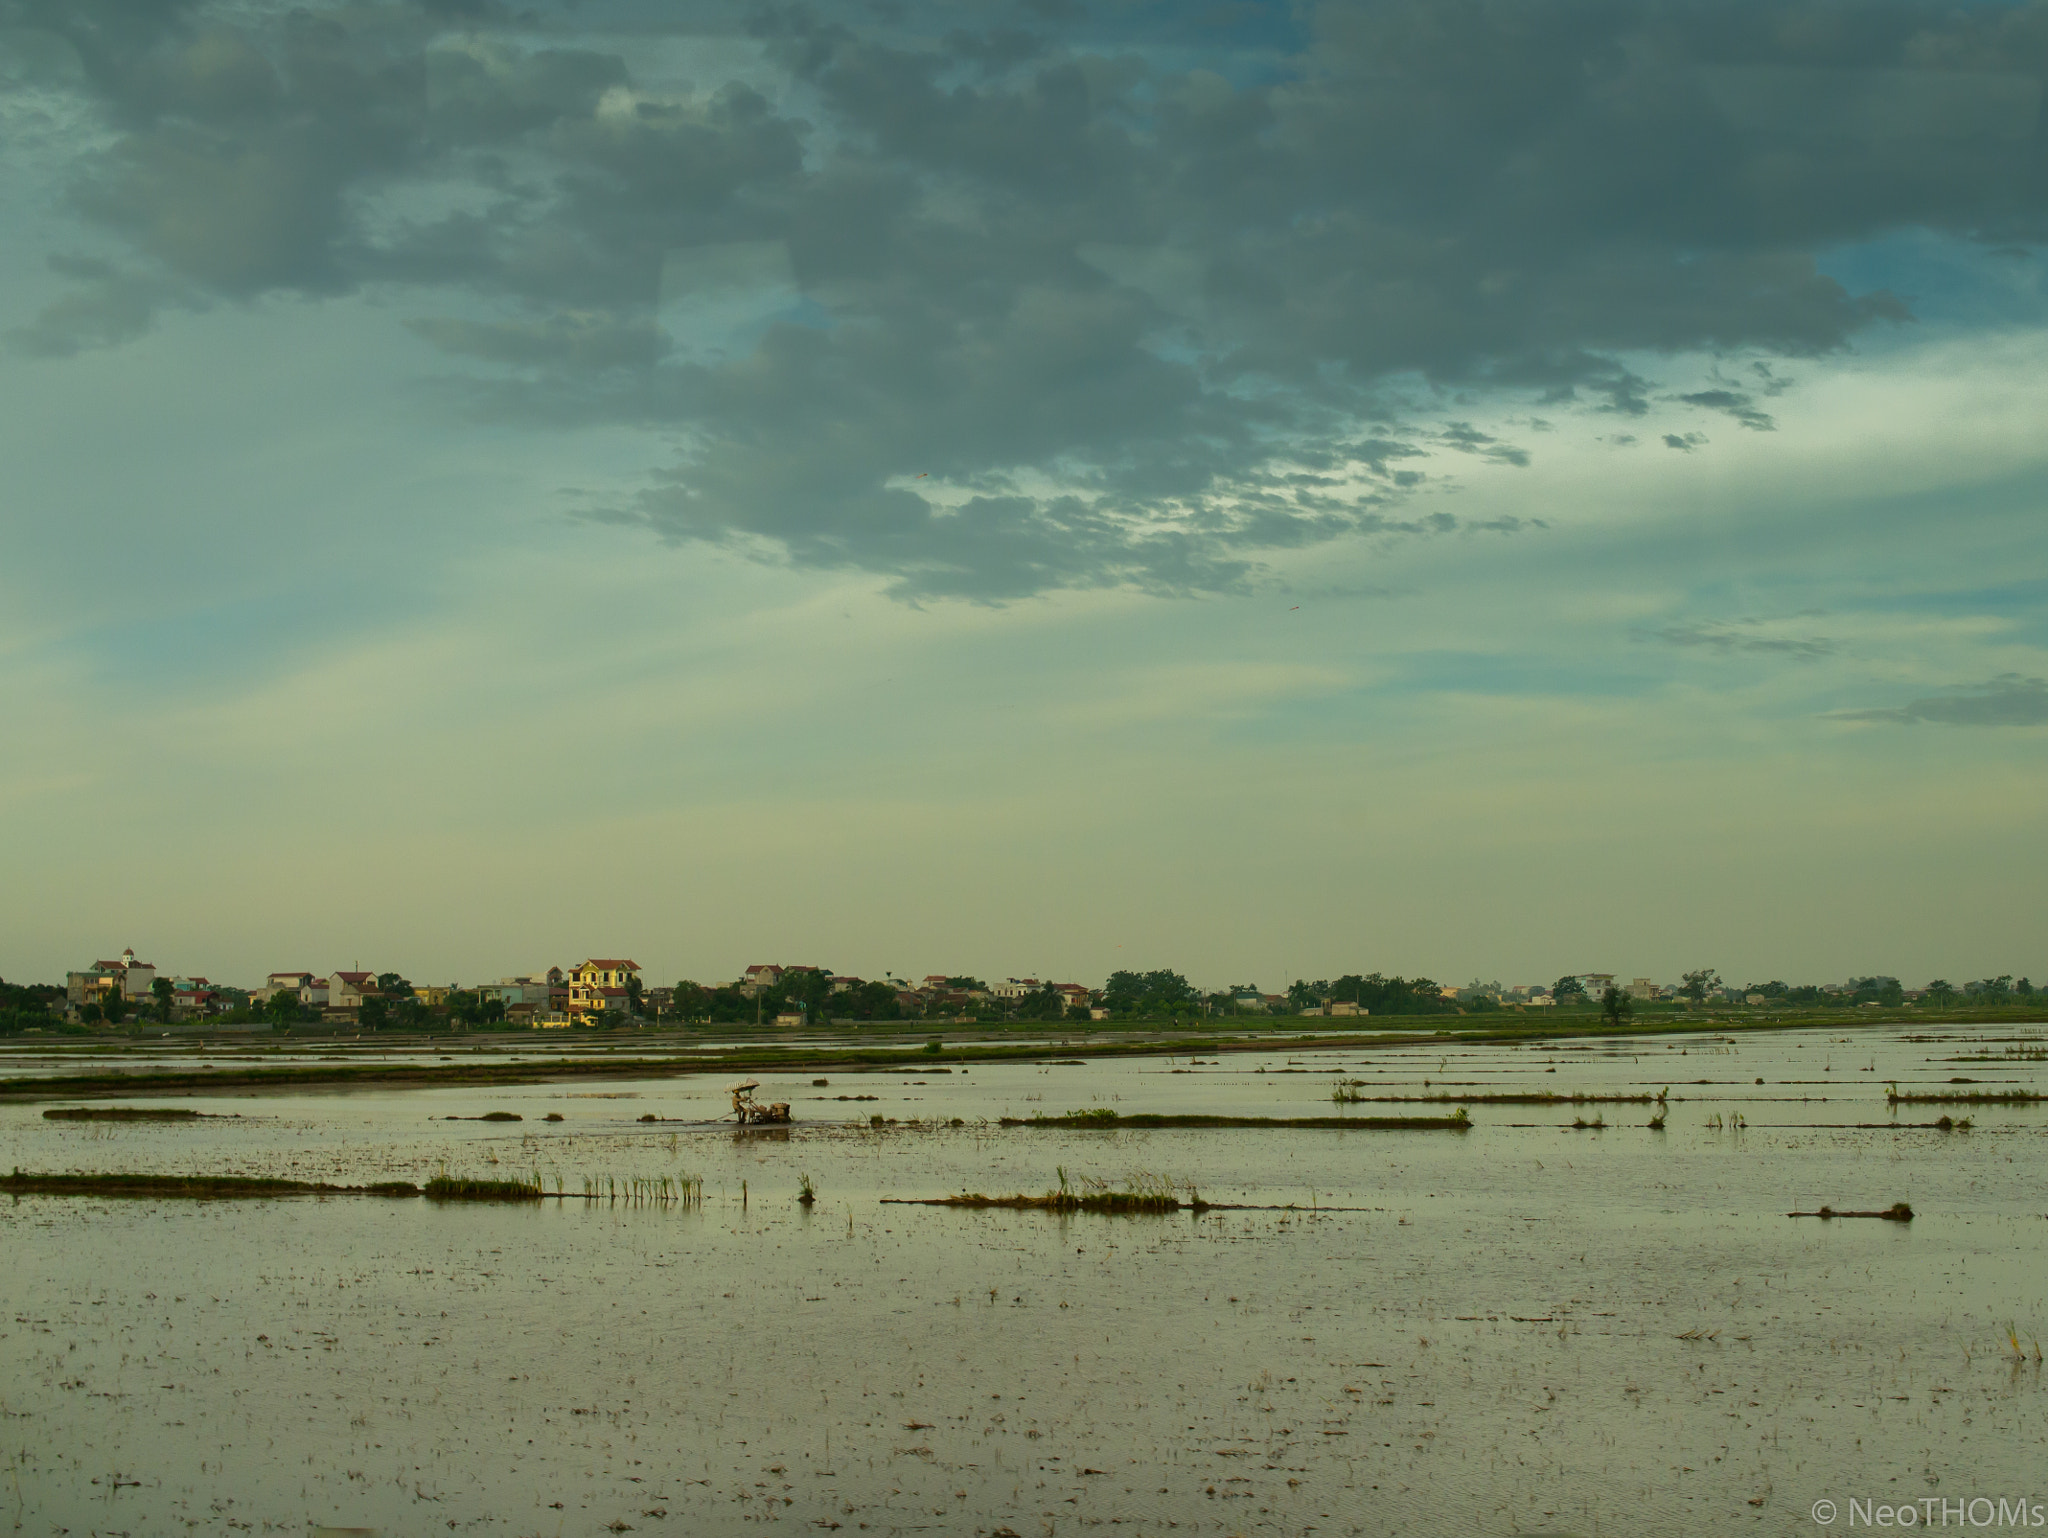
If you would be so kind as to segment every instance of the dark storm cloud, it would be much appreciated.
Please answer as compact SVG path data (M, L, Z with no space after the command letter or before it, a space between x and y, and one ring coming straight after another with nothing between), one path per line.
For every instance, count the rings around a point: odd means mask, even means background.
M0 20L67 43L116 140L77 169L74 204L148 270L94 279L14 335L42 354L117 342L145 328L151 303L403 287L419 334L448 353L507 371L479 401L534 421L644 423L684 445L671 472L632 503L595 512L778 558L887 573L908 593L992 598L1102 582L1190 592L1249 581L1262 552L1357 534L1422 537L1443 527L1397 506L1446 453L1520 466L1530 452L1471 425L1471 401L1502 395L1643 417L1660 398L1765 432L1777 376L1740 368L1741 355L1816 356L1906 307L1890 293L1850 293L1818 265L1828 247L1911 227L2010 242L2043 233L2041 78L2048 61L2048 8L1869 3L1419 0L1207 11L1142 3L1001 8L799 6L750 13L764 67L667 91L599 38L709 25L685 8L590 4L513 19L486 5L345 4L303 10L0 0ZM1727 378L1669 396L1624 359L1699 349L1731 356Z
M1962 689L1950 694L1914 700L1898 707L1836 713L1834 719L1902 724L1930 723L1960 726L2048 726L2048 680L2006 673L1978 687Z

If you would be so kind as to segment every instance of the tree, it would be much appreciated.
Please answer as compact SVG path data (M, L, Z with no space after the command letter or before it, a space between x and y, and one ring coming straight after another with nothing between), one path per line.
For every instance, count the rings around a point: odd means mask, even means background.
M1627 993L1610 983L1604 988L1600 1001L1601 1012L1611 1025L1618 1026L1624 1021L1632 1018L1634 1001Z
M1935 979L1929 983L1924 991L1927 1000L1936 1004L1945 1005L1952 1003L1956 996L1956 988L1945 979Z
M981 979L968 975L948 976L945 980L947 988L971 992L987 992L987 984Z
M99 1023L104 1017L104 1012L99 1004L95 1002L82 1003L79 1009L79 1016L81 1021L88 1025Z
M1560 1008L1573 999L1582 999L1586 997L1586 990L1577 975L1566 975L1561 977L1552 986L1552 997Z
M362 1029L374 1031L381 1029L389 1022L389 1007L384 998L377 995L366 995L358 1008L358 1024Z
M673 1008L678 1018L686 1022L709 1013L711 1002L711 991L693 980L684 979L676 983L673 992Z
M119 1025L125 1017L127 1010L127 1002L118 986L108 990L101 999L100 1006L104 1020L111 1025Z
M1904 1002L1903 988L1895 977L1875 975L1850 979L1851 1003L1860 1005L1867 1002L1876 1003L1895 1008Z
M832 997L831 1004L833 1014L845 1018L868 1020L900 1019L901 1011L897 988L887 980L862 981Z
M1329 985L1325 982L1312 985L1304 980L1298 979L1285 990L1290 1007L1297 1013L1320 1004L1324 993Z
M1147 1017L1192 1012L1199 1006L1198 996L1185 977L1171 970L1161 969L1146 972L1118 971L1111 974L1104 988L1103 1002L1115 1015Z
M1703 1003L1710 993L1718 991L1722 985L1717 969L1707 968L1683 974L1681 992L1694 1004Z
M1059 993L1055 984L1047 981L1032 993L1017 1001L1015 1012L1020 1019L1057 1020L1063 1017L1066 1009L1064 996Z
M626 985L629 1011L636 1016L642 1013L645 990L644 985L637 974L629 974Z
M151 991L160 1022L166 1023L170 1022L174 993L174 985L170 979L159 977L152 980Z
M288 988L280 988L271 994L264 1006L264 1013L276 1024L281 1026L299 1020L301 1011L301 1002L297 990Z
M388 972L378 975L377 986L379 992L393 998L410 998L414 992L413 985L399 974Z

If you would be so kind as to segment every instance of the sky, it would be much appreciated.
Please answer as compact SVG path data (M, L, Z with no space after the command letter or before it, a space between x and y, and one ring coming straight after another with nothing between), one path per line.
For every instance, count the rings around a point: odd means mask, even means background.
M2048 974L2040 917L2048 859L2048 117L2048 5L1860 0L1383 0L1287 4L1072 0L789 4L0 0L0 976L44 981L129 947L168 970L247 985L273 969L368 967L438 984L625 954L657 982L728 979L754 961L1101 982L1111 969L1173 967L1207 988L1377 970L1455 982L1718 968L1729 981Z

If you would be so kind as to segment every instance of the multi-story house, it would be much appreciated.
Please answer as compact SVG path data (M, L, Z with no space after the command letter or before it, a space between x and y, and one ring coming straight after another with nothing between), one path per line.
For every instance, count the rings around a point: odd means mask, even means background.
M138 962L131 947L124 951L119 960L97 960L86 970L67 974L67 1003L74 1008L86 1003L102 1004L110 997L117 996L127 1003L150 999L157 970L154 964Z
M296 993L301 1003L315 1007L325 1007L329 998L329 982L327 978L304 970L287 970L268 973L265 985L251 994L252 1000L260 1004L266 1003L278 993L288 992Z
M591 958L574 968L569 977L569 1015L590 1017L607 1011L627 1016L631 1011L631 983L640 971L638 963L627 959Z
M336 1009L360 1009L365 997L377 993L377 974L363 971L338 971L330 976L327 982L328 993L327 1006Z

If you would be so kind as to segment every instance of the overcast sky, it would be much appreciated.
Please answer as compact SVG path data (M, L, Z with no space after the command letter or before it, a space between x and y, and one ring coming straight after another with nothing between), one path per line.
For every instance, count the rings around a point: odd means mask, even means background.
M629 953L658 981L728 978L753 961L1100 981L1111 968L1173 966L1206 986L1374 970L1514 982L1717 966L1731 981L2048 972L2040 915L2048 857L2048 290L2048 6L1856 0L1258 3L1104 0L792 4L0 0L0 975L44 980L129 946L168 969L247 984L271 969L367 966L443 983Z

